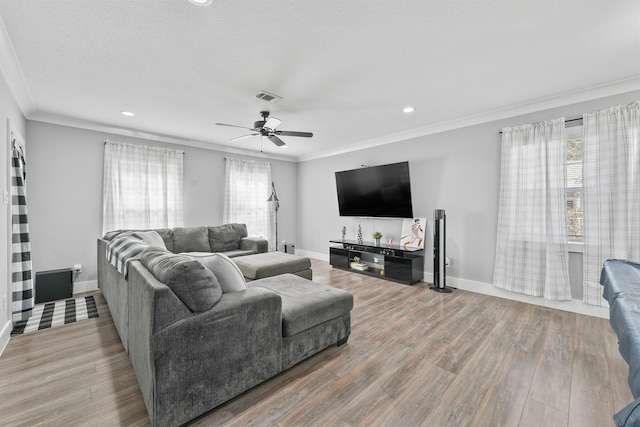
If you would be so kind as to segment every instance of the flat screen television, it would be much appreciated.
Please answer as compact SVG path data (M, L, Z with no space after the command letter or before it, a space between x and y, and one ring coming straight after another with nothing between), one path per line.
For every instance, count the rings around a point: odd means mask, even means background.
M338 202L340 216L399 218L413 218L409 167L408 162L397 163L335 172Z

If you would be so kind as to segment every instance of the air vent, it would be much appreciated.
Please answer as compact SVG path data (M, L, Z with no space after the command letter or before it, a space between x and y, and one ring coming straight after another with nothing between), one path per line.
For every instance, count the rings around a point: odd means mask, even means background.
M256 94L255 97L262 100L272 103L276 103L284 99L284 98L281 97L263 90L262 90Z

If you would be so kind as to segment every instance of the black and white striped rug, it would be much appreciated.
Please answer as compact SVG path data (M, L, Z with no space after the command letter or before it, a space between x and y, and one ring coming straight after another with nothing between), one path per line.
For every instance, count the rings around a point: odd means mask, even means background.
M29 319L16 322L11 335L16 335L29 333L44 329L60 326L82 320L99 317L94 297L88 296L86 297L56 301L35 305L33 309L33 314Z

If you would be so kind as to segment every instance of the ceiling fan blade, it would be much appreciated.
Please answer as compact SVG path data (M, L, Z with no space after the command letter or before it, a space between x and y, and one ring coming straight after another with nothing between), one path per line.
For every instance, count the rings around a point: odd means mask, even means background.
M250 137L256 136L260 135L257 133L252 133L254 134L249 134L237 137L230 139L230 141L236 141Z
M224 126L233 127L245 129L253 131L255 129L251 128L247 128L249 127L235 125L222 123L215 123L215 125L219 125Z
M312 137L314 133L308 132L306 132L290 131L279 130L275 132L278 135L288 136L301 137Z
M268 117L266 121L263 126L263 127L271 130L275 130L277 126L281 125L281 120L278 119L273 117Z
M281 147L286 145L287 144L276 136L272 134L270 134L269 136L268 134L268 139L272 142L277 146Z

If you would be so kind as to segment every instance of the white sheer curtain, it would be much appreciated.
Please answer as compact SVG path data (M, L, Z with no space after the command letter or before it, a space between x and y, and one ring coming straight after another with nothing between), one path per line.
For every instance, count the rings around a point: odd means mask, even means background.
M183 151L172 150L164 148L143 146L111 141L106 141L104 148L103 191L103 233L113 230L128 229L171 228L183 225Z
M606 307L607 303L602 297L602 287L599 283L600 272L605 260L614 258L640 261L640 100L628 106L619 106L583 115L584 141L583 176L585 229L584 240L583 302Z
M566 223L565 183L566 165L564 134L564 118L503 129L502 140L500 196L494 285L502 289L552 300L564 300L571 299L568 269L568 243Z
M267 238L270 250L275 249L275 211L274 204L266 202L271 192L271 163L225 158L225 193L223 219L224 223L242 223L246 224L249 236Z

